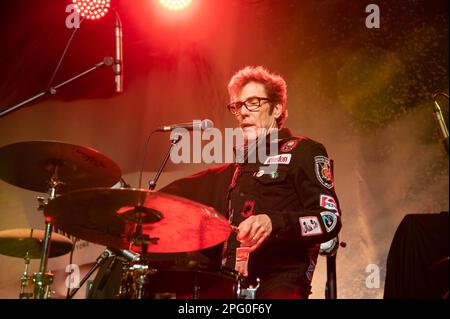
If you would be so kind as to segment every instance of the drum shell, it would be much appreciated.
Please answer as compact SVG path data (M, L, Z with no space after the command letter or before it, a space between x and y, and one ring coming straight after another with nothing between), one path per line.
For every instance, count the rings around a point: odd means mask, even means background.
M187 260L177 260L179 261L159 262L150 262L149 265L144 288L144 299L236 299L237 284L242 281L242 277L238 273L233 270L210 264ZM130 271L130 264L122 259L115 257L109 259L96 277L89 294L89 298L100 299L123 298L131 298L136 295L137 271Z

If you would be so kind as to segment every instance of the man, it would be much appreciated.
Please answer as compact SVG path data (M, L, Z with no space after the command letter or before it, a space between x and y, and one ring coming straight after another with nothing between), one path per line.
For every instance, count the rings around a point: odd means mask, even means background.
M236 119L243 133L245 141L244 150L247 160L255 150L252 146L257 145L276 129L279 139L266 139L268 144L276 142L277 156L271 156L263 162L244 160L243 162L223 165L175 182L162 189L161 191L183 196L214 207L225 214L229 219L231 224L237 226L237 234L232 234L223 247L222 262L225 267L235 269L249 278L259 278L261 283L255 298L308 298L320 244L336 237L341 227L339 204L334 188L332 164L323 145L305 137L295 137L284 126L288 114L286 107L287 99L286 84L282 77L271 73L261 67L246 67L235 74L228 85L230 100L228 108ZM274 171L268 163L278 165Z

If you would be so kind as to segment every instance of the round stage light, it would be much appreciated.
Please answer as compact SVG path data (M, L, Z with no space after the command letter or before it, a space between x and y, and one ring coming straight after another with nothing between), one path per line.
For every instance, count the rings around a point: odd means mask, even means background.
M159 0L160 4L169 10L174 11L180 11L184 9L190 4L192 0Z
M110 0L72 0L73 4L74 4L77 11L81 16L81 17L93 20L102 18L107 13L110 6Z

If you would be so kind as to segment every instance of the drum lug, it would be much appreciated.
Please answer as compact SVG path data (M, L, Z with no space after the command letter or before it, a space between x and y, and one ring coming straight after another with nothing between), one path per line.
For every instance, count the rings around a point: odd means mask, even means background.
M249 285L249 287L247 288L242 288L241 286L241 282L238 282L237 287L237 299L255 299L256 293L260 286L260 279L258 278L256 278L257 284L255 288L253 285Z

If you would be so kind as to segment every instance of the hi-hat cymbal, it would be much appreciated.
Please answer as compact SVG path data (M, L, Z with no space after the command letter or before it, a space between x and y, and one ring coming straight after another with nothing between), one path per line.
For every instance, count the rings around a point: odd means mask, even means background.
M49 192L49 183L56 168L57 177L62 183L57 189L57 193L59 194L78 189L97 187L109 187L114 185L120 180L121 174L120 168L111 160L94 149L71 144L53 141L27 141L7 145L0 148L0 178L13 185L30 190L43 193Z
M229 236L231 229L229 222L221 215L212 208L184 198L172 195L140 189L122 189L96 188L76 191L64 194L49 202L44 209L44 213L51 223L67 233L79 238L102 245L120 249L129 249L132 244L137 220L141 217L143 233L158 239L155 244L148 244L148 252L161 253L171 253L193 251L211 247L225 241Z
M42 249L45 233L43 230L29 229L12 229L0 231L0 254L15 257L25 258L25 257L28 252L28 258L35 259L41 258ZM52 232L49 257L57 257L66 254L72 250L73 244L70 239L62 235Z

